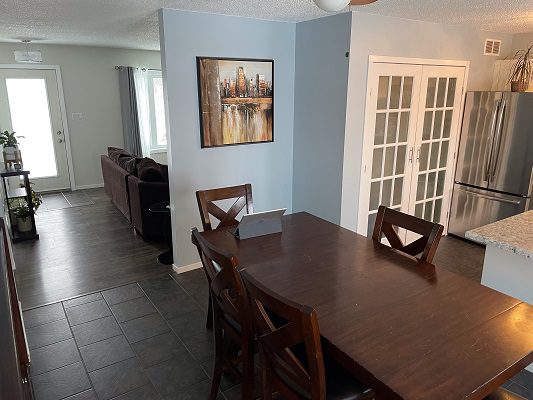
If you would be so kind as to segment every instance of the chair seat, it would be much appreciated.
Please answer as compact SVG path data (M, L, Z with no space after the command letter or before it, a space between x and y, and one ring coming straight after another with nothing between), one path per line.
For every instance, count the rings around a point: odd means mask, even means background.
M374 392L363 385L358 381L352 375L336 362L325 355L324 359L326 375L326 400L371 400L375 398Z
M521 396L511 392L505 389L500 387L497 391L488 396L483 399L486 400L526 400L525 398Z

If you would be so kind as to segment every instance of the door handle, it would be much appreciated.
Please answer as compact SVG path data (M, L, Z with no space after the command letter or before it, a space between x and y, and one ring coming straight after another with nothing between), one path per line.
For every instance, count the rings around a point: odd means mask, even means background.
M63 139L58 139L59 144L60 143L63 143Z
M413 163L413 153L414 149L412 146L409 151L409 158L408 158L410 163Z
M480 197L488 200L500 202L508 204L519 205L520 205L521 201L517 200L510 200L501 198L494 196L482 194L477 192L466 189L460 188L457 190L460 191Z
M55 133L59 136L62 135L63 132L59 130Z
M501 108L500 110L496 132L497 136L495 137L493 146L494 148L492 161L491 172L491 179L494 179L496 171L496 168L500 151L503 131L503 125L506 107L506 102L504 99L501 104Z
M485 177L488 182L490 178L490 172L492 157L493 152L494 138L499 111L501 100L498 100L492 118L489 142L488 149L489 155L485 162Z

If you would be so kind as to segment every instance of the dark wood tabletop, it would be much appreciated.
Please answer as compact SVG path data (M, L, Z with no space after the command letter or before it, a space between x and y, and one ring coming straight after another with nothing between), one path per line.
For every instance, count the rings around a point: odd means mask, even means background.
M306 213L298 213L283 217L283 233L238 241L230 232L222 230L202 233L214 245L236 255L244 268L269 288L290 299L317 309L325 349L356 376L375 390L379 399L480 399L489 394L533 361L533 306L484 286L476 282L430 264L402 255L388 247Z

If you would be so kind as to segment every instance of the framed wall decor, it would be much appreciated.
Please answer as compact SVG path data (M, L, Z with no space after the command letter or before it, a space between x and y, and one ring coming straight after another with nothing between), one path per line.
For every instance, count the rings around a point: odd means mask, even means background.
M244 59L197 57L197 64L201 142L201 148L243 144L273 142L274 80L274 61L261 59Z

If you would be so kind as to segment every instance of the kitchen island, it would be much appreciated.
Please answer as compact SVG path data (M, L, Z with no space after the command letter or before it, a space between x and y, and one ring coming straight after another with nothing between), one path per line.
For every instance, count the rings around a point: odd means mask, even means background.
M533 304L533 211L528 211L500 221L475 229L466 232L466 237L472 240L486 245L486 249L481 282L482 284L526 302ZM526 368L533 373L533 364Z

